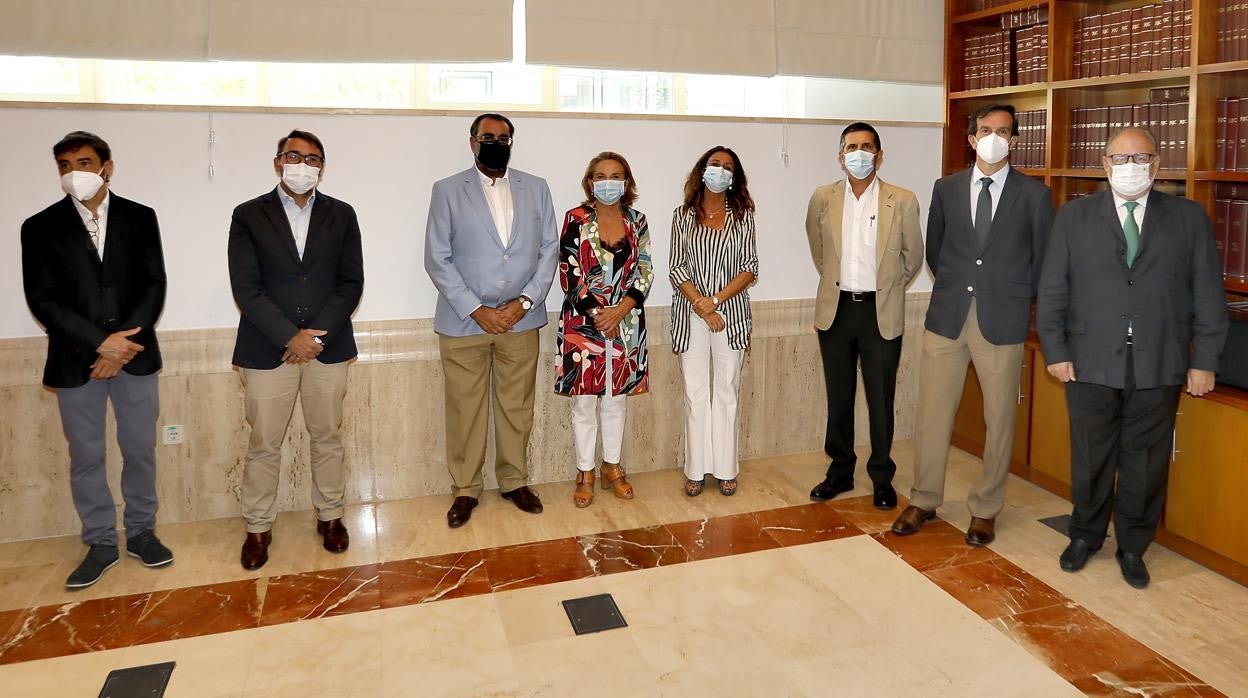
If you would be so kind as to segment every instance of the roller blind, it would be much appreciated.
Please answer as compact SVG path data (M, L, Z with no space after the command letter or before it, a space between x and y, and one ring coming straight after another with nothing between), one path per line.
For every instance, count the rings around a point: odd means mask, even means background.
M0 0L3 16L0 26L0 53L12 55L36 55L90 58L168 60L201 60L206 56L208 9L208 0Z
M830 77L899 82L942 83L944 3L933 0L776 0L776 24L778 71L784 75Z
M773 0L630 0L615 2L592 2L584 0L526 0L527 62L537 64L614 69L771 76L776 73L773 12Z

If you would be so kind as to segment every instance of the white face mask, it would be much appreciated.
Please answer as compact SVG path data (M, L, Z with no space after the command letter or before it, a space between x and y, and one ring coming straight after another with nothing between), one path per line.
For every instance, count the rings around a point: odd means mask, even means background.
M80 201L85 201L94 197L105 184L101 169L100 173L85 171L70 171L60 177L62 191Z
M731 186L733 179L733 172L720 166L712 166L705 167L703 177L703 182L712 193L721 193L727 190Z
M1109 183L1114 192L1125 198L1135 197L1146 191L1152 186L1151 165L1129 162L1121 165L1112 165Z
M982 137L978 140L975 148L978 157L989 164L995 164L1001 162L1009 153L1009 141L997 134L993 133Z
M623 180L597 180L593 182L593 190L594 196L598 201L607 205L612 205L621 199L626 190L626 182Z
M305 163L288 164L282 164L282 180L291 191L299 195L305 194L317 185L320 174L320 168L311 167Z
M873 172L875 165L875 153L861 150L856 150L844 155L844 163L847 170L855 179L861 180L866 178Z

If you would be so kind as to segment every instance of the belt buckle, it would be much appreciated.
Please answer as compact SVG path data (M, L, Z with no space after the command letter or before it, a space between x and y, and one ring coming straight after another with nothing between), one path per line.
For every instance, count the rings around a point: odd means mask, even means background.
M851 300L855 302L861 302L865 299L864 292L858 291L851 291Z

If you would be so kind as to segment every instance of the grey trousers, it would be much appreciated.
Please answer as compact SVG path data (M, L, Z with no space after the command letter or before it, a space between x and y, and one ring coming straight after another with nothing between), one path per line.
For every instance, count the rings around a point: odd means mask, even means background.
M121 490L125 505L123 521L128 538L154 528L157 509L155 448L156 425L159 408L157 375L135 376L122 372L112 379L91 381L77 388L63 388L56 391L63 430L69 446L71 491L74 504L82 524L83 543L117 545L115 503L109 488L105 458L106 452L105 431L107 403L111 398L117 423L117 439L123 458Z

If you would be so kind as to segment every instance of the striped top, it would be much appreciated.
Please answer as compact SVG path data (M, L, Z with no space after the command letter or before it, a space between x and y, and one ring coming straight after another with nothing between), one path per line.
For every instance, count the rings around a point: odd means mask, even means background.
M716 294L741 272L749 271L757 279L758 263L753 212L747 212L739 220L731 209L727 211L724 229L719 230L697 223L695 210L680 206L673 213L670 253L670 279L673 290L671 325L673 350L678 353L686 352L689 342L691 321L702 321L694 312L691 304L678 289L683 282L691 281L698 292L705 296ZM734 349L743 350L749 347L752 328L748 288L724 302L717 309L725 319L730 346Z

